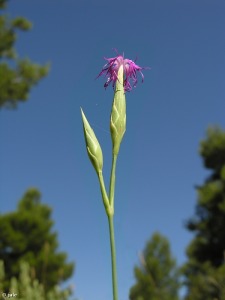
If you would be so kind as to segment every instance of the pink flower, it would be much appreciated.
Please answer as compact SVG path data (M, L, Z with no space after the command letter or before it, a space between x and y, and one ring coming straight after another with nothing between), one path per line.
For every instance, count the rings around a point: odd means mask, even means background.
M124 71L124 88L125 92L129 91L133 90L131 89L136 87L138 81L137 78L137 71L139 71L142 77L142 83L144 80L144 76L141 70L146 69L150 69L147 67L142 67L138 66L135 62L129 59L124 59L124 55L119 55L117 51L116 51L118 55L116 57L112 58L103 58L108 61L107 64L104 65L102 70L97 77L97 78L101 76L101 75L105 75L105 77L107 77L106 83L105 81L104 87L107 88L110 84L112 81L112 85L114 89L117 78L118 71L121 65L123 65ZM132 86L130 82L130 81L132 81Z

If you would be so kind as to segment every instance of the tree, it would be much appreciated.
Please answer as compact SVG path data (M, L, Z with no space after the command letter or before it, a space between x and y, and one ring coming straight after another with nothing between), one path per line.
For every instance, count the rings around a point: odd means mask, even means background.
M200 147L200 153L203 158L204 166L211 171L210 174L202 186L197 186L197 202L195 216L187 222L187 229L194 233L194 237L187 249L188 262L184 265L183 270L186 280L185 282L188 288L187 292L186 299L190 300L225 299L223 292L225 287L224 283L225 273L224 261L225 249L225 160L225 132L217 128L209 128L206 139L201 142Z
M179 273L176 267L176 261L172 258L169 243L167 239L158 233L154 233L153 235L146 245L145 249L143 253L140 258L141 260L141 265L134 268L134 272L137 283L130 289L130 300L177 300L178 298L179 281L178 280Z
M30 90L34 85L38 83L41 78L47 75L49 69L48 65L43 66L33 63L28 59L20 59L17 54L14 47L17 37L17 31L19 30L26 31L31 29L32 24L26 19L22 17L11 19L6 15L1 15L0 18L0 108L7 107L16 108L18 101L26 101L29 95ZM7 2L7 0L0 0L0 9L5 9Z
M20 264L22 262L27 262L30 266L32 270L34 278L38 279L45 289L47 291L51 290L54 286L59 284L67 279L72 275L74 266L73 263L66 263L67 255L63 252L58 252L58 248L57 233L52 231L52 228L54 223L51 218L51 210L48 206L41 203L40 200L41 196L39 191L35 189L29 189L19 202L16 211L4 214L0 214L0 260L4 261L6 274L4 284L5 288L9 286L10 278L14 277L18 278L19 274Z
M2 283L4 281L5 275L4 269L4 265L2 261L0 261L0 294L2 297L2 299L15 298L22 300L68 300L72 292L71 286L63 290L59 289L57 286L49 292L45 292L43 285L39 283L37 279L32 280L32 273L30 268L28 264L24 262L21 263L20 268L19 278L12 277L10 281L9 291L4 290Z

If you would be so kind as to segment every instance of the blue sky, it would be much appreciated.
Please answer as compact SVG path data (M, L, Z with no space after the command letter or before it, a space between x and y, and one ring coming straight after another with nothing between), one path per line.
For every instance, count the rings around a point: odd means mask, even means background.
M172 251L180 265L185 261L185 249L192 237L184 227L185 221L193 215L196 201L195 185L203 183L208 173L204 168L198 153L199 141L204 138L207 126L215 124L225 128L224 110L225 81L225 19L224 14L225 2L221 0L144 0L140 1L66 0L33 1L27 0L11 0L7 11L13 16L25 16L33 22L33 29L28 33L20 33L16 47L21 57L29 57L37 63L51 62L51 70L48 77L43 80L31 92L29 101L21 104L13 111L3 109L0 113L0 138L1 142L0 159L0 175L1 213L14 210L18 201L29 187L36 187L42 192L42 200L53 208L53 216L60 243L60 249L66 251L69 259L76 262L76 270L69 283L75 284L75 295L81 300L101 300L112 299L110 252L107 220L102 203L96 174L88 159L85 147L80 112L80 105L93 127L102 147L104 158L104 174L107 185L111 166L111 141L109 131L109 118L113 94L111 87L104 91L104 78L94 80L104 63L103 57L114 57L113 47L133 60L138 55L138 65L152 67L144 72L146 81L127 95L127 129L118 158L115 201L115 222L119 291L119 300L127 300L130 288L134 282L133 268L138 262L138 255L154 231L159 231L170 240Z

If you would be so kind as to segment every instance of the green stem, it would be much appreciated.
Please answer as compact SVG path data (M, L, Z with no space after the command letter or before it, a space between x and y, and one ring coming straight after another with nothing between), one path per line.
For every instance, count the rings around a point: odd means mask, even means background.
M115 245L114 228L113 217L112 215L108 215L109 226L110 236L111 255L112 269L112 275L113 293L113 300L118 300L118 296L117 281L116 263L116 252Z
M113 300L118 300L117 276L116 265L116 251L115 247L114 226L113 222L114 208L114 203L115 181L115 176L116 168L117 154L113 154L112 163L111 175L110 180L110 184L109 199L105 188L104 180L101 172L98 173L103 202L105 207L106 213L108 217L109 226L110 240L111 252L112 274L113 296Z
M102 197L103 202L106 212L108 216L112 214L112 209L111 209L107 193L105 188L104 179L102 173L102 171L99 171L98 173L99 183L100 181L100 186Z
M114 211L114 200L115 184L115 178L116 166L117 158L117 154L113 154L112 161L112 166L111 173L110 184L109 201L110 204Z

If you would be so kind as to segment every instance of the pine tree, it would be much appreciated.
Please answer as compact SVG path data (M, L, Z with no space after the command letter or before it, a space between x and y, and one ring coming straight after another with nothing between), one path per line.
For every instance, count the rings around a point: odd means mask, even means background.
M8 292L4 289L3 284L5 276L4 267L4 263L0 260L0 291L1 299L15 298L19 300L68 300L72 294L72 288L68 287L62 290L56 285L50 292L45 292L43 285L39 283L37 279L32 280L32 273L28 263L22 262L20 265L20 272L18 278L14 277L10 279L10 284Z
M182 269L186 277L186 284L188 288L186 299L191 300L204 300L225 299L225 268L224 264L225 246L225 132L218 128L209 128L206 139L201 142L200 147L200 151L205 167L210 170L210 174L202 186L197 186L197 202L195 216L187 222L187 228L194 233L194 237L187 249L188 261Z
M36 278L44 287L46 291L50 290L56 285L60 284L71 276L73 272L73 263L66 263L67 257L66 252L58 252L58 246L57 233L52 231L52 228L54 223L51 218L51 209L40 201L41 196L39 191L35 189L29 189L19 202L16 211L4 214L0 214L0 260L4 261L6 275L4 283L6 289L9 285L10 278L14 277L18 278L21 262L25 262L29 264L33 273L33 278Z
M178 298L179 280L178 282L179 274L175 260L172 258L169 243L167 239L158 233L154 233L153 235L146 245L145 249L143 253L140 257L141 265L135 267L134 272L136 280L136 284L130 289L130 300L177 300Z
M6 107L15 108L17 105L18 101L26 101L28 98L30 90L33 86L39 82L41 78L47 75L49 69L48 65L43 66L33 63L28 59L21 59L17 54L15 49L15 45L17 38L17 31L27 31L31 29L32 25L28 20L22 17L17 17L12 19L7 16L9 15L1 15L0 18L0 108ZM5 9L7 2L6 0L0 0L0 9Z

